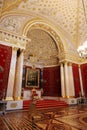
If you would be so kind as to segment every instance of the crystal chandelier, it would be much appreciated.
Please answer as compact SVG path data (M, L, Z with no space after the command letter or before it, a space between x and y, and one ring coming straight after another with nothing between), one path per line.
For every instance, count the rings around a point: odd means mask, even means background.
M79 56L83 58L87 58L87 41L86 41L82 44L84 45L79 46L77 50L79 54ZM84 12L85 20L85 21L87 25L87 21L86 12L84 0L82 0L82 3Z
M83 58L87 58L87 41L85 41L82 46L79 46L77 50L79 54L79 56Z

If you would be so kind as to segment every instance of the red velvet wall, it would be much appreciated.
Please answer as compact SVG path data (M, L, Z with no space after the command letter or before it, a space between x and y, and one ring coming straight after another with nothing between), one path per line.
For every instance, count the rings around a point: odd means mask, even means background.
M79 97L79 92L81 92L80 85L79 70L78 65L77 64L73 64L72 66L73 72L74 82L75 92L75 96L78 97Z
M81 72L82 76L83 88L86 98L87 96L87 63L82 65L81 66Z
M7 46L1 45L0 43L0 99L5 98L7 88L8 80L10 65L12 53L12 48Z
M42 95L47 96L61 96L61 91L60 76L60 67L58 66L56 67L52 67L44 68L43 73L43 88L44 94Z

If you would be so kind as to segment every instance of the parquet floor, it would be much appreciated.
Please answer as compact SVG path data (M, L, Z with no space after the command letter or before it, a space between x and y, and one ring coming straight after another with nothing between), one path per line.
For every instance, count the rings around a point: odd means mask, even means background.
M32 109L33 111L29 110L31 109L24 111L21 110L19 111L8 112L4 115L0 115L0 130L87 130L87 105L79 105L77 106L61 107L47 109L43 109L35 110L37 109Z

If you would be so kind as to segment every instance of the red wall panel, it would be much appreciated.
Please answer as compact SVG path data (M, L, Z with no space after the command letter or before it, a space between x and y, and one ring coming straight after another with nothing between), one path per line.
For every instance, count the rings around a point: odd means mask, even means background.
M83 88L86 98L87 96L87 63L82 65L81 66L81 72L82 76Z
M47 96L61 96L61 91L60 76L60 67L58 66L56 67L52 67L44 68L43 73L43 88L44 94L42 95Z
M0 43L0 69L1 67L0 71L1 69L0 74L0 99L5 98L6 91L7 89L8 80L10 65L12 53L12 48L7 46L1 45Z
M79 93L81 92L80 85L79 70L78 65L77 64L73 64L72 66L73 72L74 82L75 92L75 96L78 97L79 97Z

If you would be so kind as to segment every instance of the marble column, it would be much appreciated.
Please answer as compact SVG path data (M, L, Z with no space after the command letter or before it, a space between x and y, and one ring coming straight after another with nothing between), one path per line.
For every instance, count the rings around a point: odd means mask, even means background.
M11 60L10 69L9 75L8 84L6 96L6 100L13 100L13 90L14 86L15 74L16 65L17 53L17 48L13 47L12 48L12 56Z
M72 67L72 63L69 63L69 96L71 97L75 97L75 92L74 83L73 74Z
M17 59L16 68L15 80L14 89L14 99L16 100L20 100L21 98L21 93L22 85L22 81L23 67L23 61L24 57L23 54L23 50L21 50L19 55Z
M65 76L65 80L66 92L66 97L69 98L70 93L69 86L70 88L69 83L69 74L68 63L66 61L64 64L64 70Z
M62 97L66 97L65 91L65 87L64 74L64 70L63 63L61 63L60 66L60 70L61 74L60 72L61 76L60 74L61 78L61 93Z
M81 72L80 65L78 66L79 68L79 75L80 81L81 91L81 95L84 96L84 92L83 88L82 77Z

